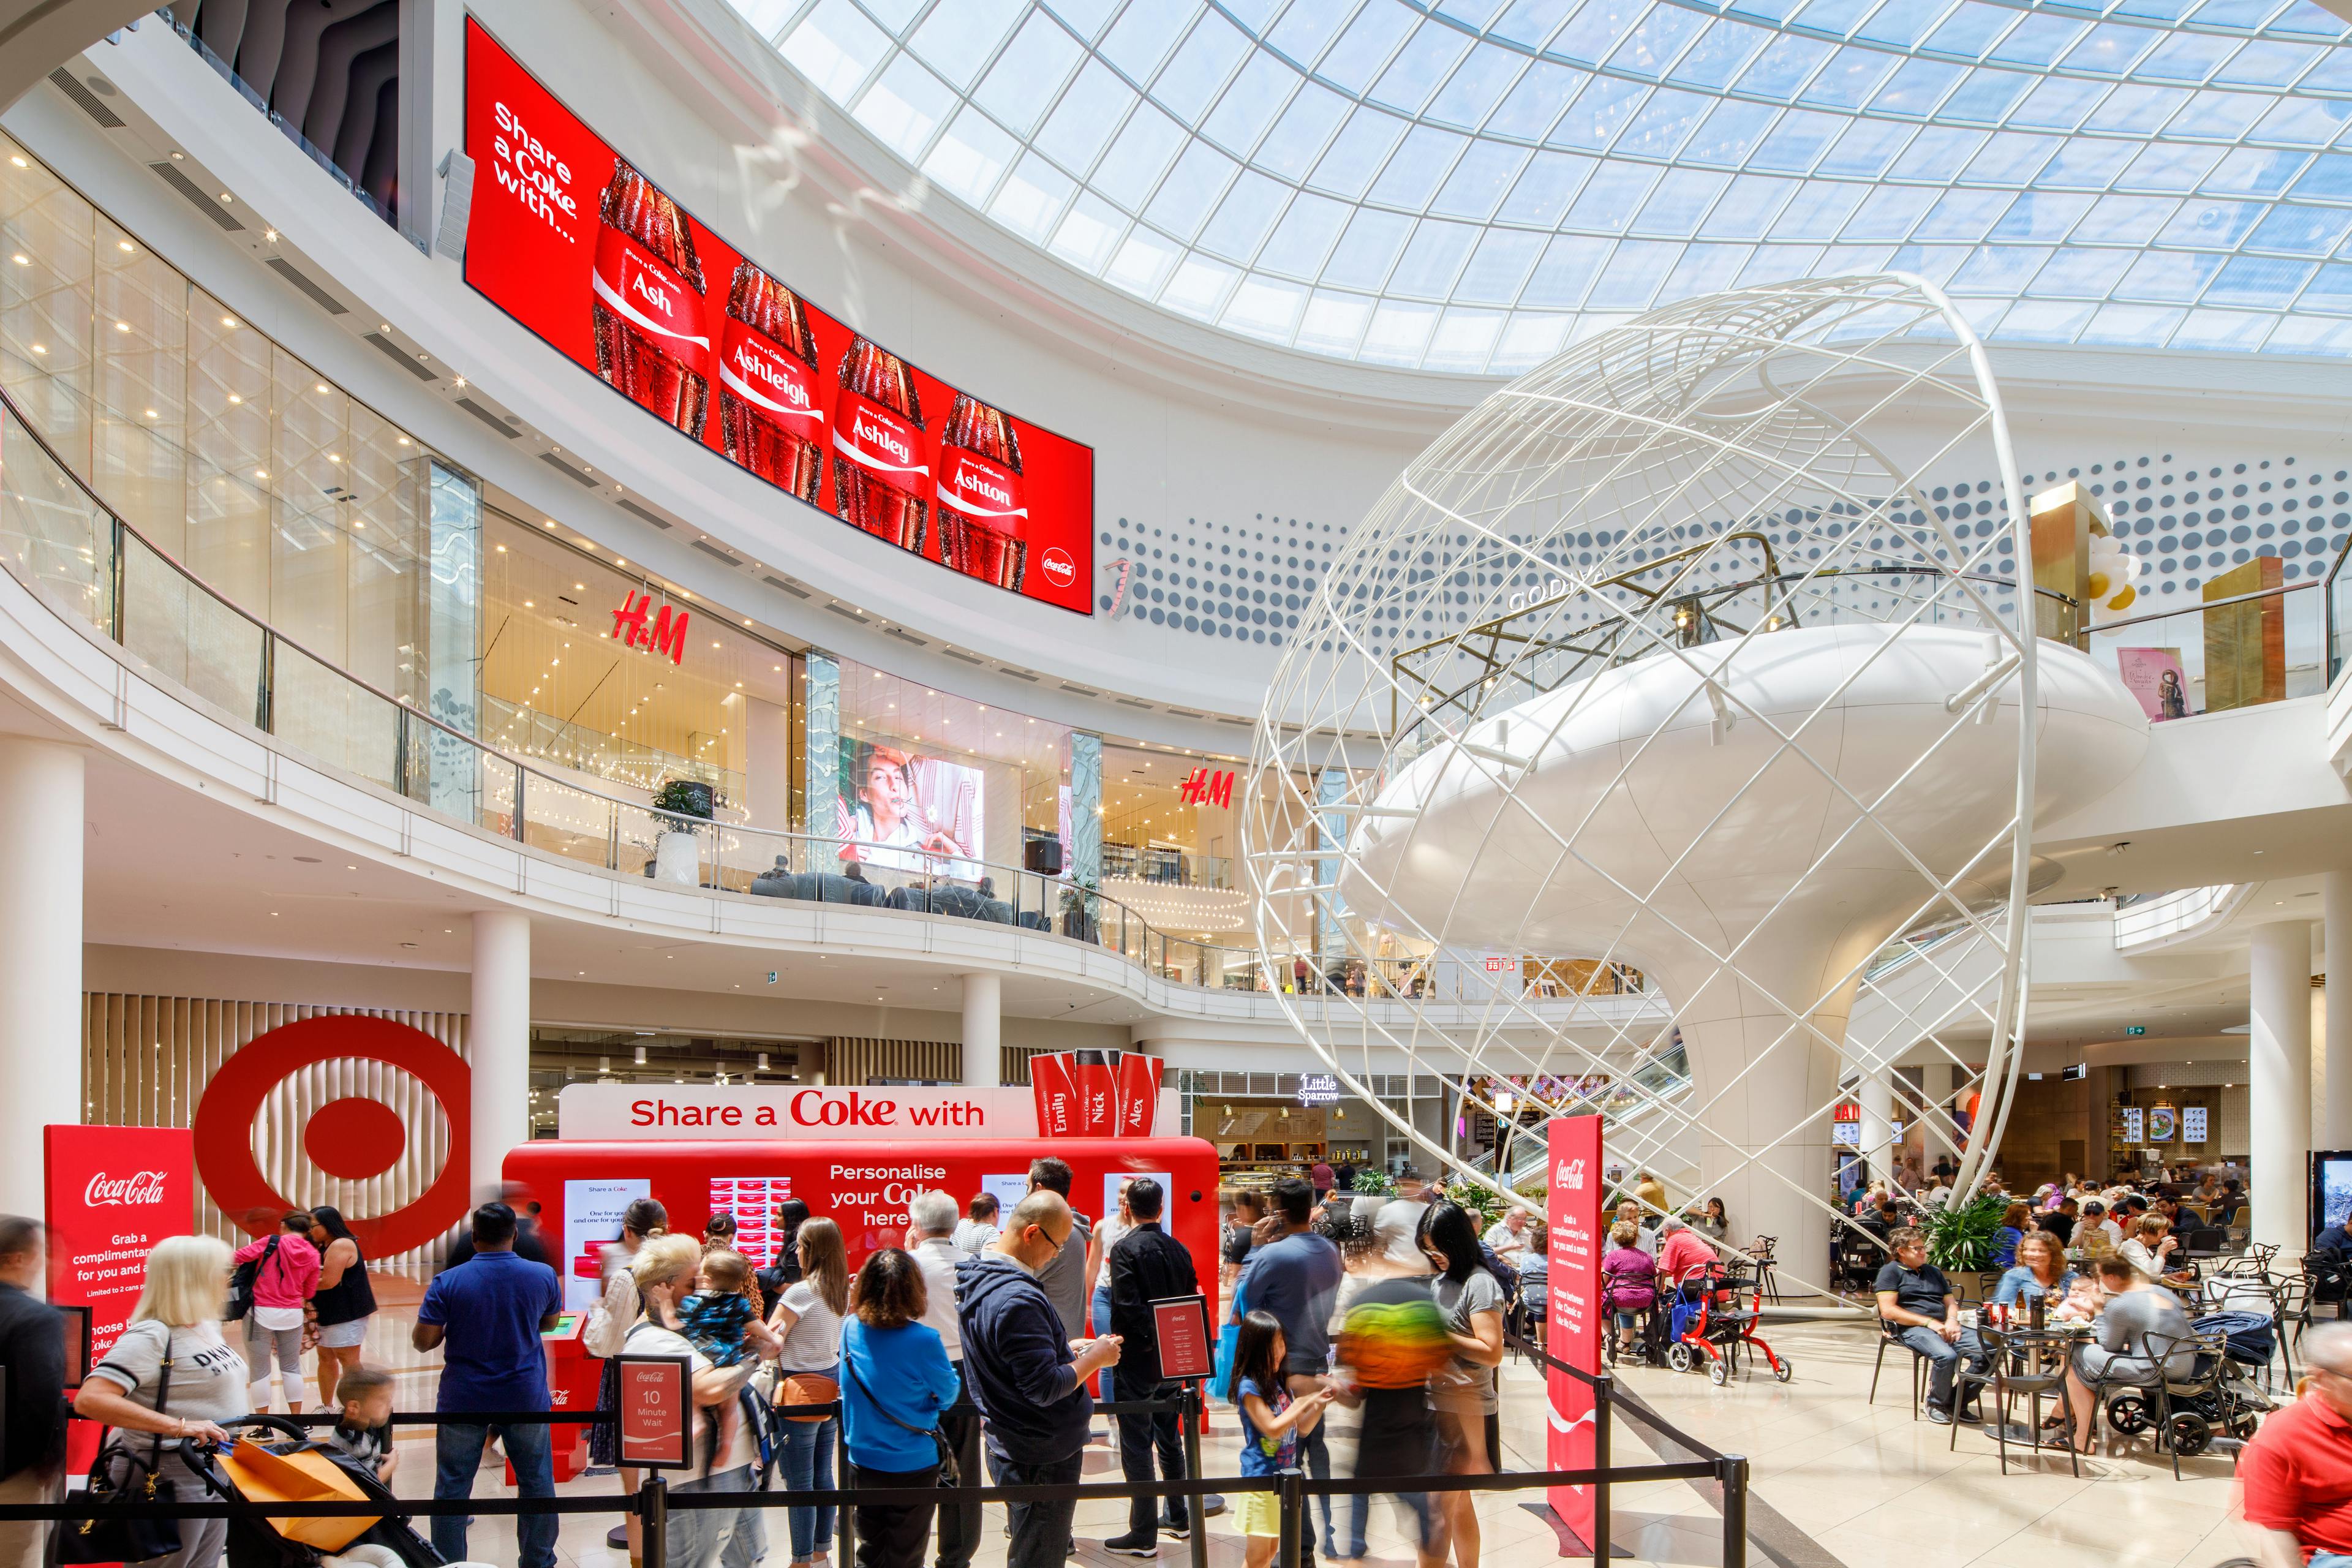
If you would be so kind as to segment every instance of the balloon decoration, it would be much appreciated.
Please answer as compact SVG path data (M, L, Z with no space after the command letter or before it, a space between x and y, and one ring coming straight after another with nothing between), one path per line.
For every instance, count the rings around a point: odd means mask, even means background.
M2107 524L2095 517L2091 522L2088 552L2088 595L2094 624L2123 615L2137 600L2136 580L2143 564L2111 531Z

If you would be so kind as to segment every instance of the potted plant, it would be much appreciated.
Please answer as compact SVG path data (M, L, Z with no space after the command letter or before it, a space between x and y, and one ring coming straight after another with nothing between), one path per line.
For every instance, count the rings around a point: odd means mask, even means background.
M712 820L715 805L711 785L687 778L666 778L653 794L652 807L659 816L653 876L656 880L690 887L699 885L699 839L690 822Z
M2009 1201L1999 1194L1984 1193L1966 1203L1927 1207L1917 1223L1928 1244L1930 1262L1948 1274L1984 1272L1990 1269L1996 1237Z

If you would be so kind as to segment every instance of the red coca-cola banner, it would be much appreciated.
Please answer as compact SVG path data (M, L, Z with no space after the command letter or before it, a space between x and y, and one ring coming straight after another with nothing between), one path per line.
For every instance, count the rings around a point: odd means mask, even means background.
M61 1305L86 1305L91 1309L91 1354L101 1358L125 1327L144 1283L147 1254L164 1237L193 1233L195 1193L194 1135L189 1130L53 1124L44 1129L51 1300Z
M1548 1152L1550 1168L1547 1202L1548 1346L1550 1354L1592 1376L1601 1371L1601 1334L1606 1331L1601 1314L1602 1116L1595 1115L1557 1117L1548 1124ZM1556 1367L1547 1370L1547 1464L1555 1470L1581 1469L1595 1465L1594 1397L1591 1384ZM1593 1527L1593 1497L1590 1487L1553 1487L1547 1491L1550 1505L1580 1542L1590 1542Z
M1040 1136L1049 1137L1151 1136L1154 1132L1162 1083L1162 1060L1144 1053L1106 1049L1033 1055L1029 1064Z
M785 491L847 523L978 580L1081 614L1092 614L1093 451L934 378L806 301L694 218L575 116L469 17L467 26L466 149L478 165L464 260L467 281L530 330L658 418ZM779 509L776 559L784 559L800 516Z

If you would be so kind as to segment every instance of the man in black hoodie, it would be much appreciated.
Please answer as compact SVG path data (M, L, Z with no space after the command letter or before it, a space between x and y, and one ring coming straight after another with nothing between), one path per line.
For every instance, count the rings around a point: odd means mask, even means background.
M1121 1342L1116 1334L1074 1343L1036 1279L1037 1269L1059 1255L1076 1223L1066 1199L1049 1188L1033 1191L1013 1209L995 1244L958 1266L958 1315L969 1392L985 1417L985 1439L992 1479L1003 1487L1074 1485L1079 1481L1093 1408L1085 1381L1097 1369L1118 1363ZM1061 1568L1070 1543L1075 1501L1008 1503L1012 1536L1005 1568Z

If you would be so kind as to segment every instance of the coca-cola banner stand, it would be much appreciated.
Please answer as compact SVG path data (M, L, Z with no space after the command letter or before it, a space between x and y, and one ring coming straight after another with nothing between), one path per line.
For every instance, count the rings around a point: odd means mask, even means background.
M981 582L1077 613L1092 615L1093 451L937 379L815 306L718 237L576 117L471 17L467 20L466 150L478 166L464 258L466 281L516 320L660 421L837 521ZM779 505L779 546L814 520Z
M193 1135L188 1130L53 1124L44 1129L51 1300L58 1304L88 1306L91 1311L91 1354L101 1359L126 1326L144 1282L147 1255L160 1239L193 1233L195 1189Z
M1550 1355L1594 1376L1601 1368L1601 1275L1602 1117L1595 1114L1555 1118L1548 1125L1549 1175L1547 1209L1548 1350ZM1586 1382L1555 1367L1545 1373L1549 1408L1547 1465L1553 1469L1584 1469L1596 1465L1593 1388ZM1549 1488L1548 1500L1560 1521L1580 1543L1592 1540L1593 1490L1588 1487Z

